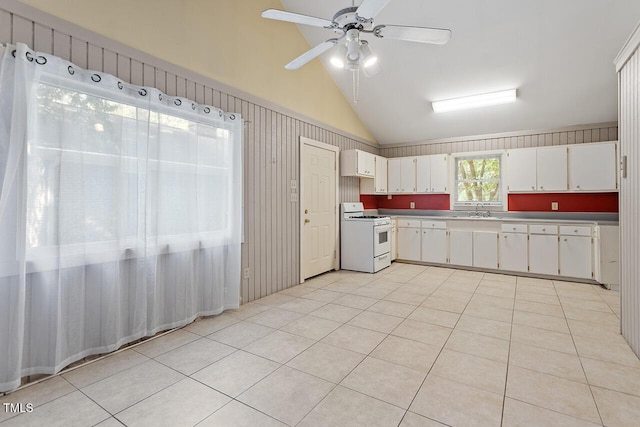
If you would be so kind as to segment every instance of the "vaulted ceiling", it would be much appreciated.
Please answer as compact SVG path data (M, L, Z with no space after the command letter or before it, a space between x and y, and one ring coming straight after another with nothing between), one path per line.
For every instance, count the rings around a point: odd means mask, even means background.
M617 80L613 62L617 53L640 20L640 0L392 0L376 18L375 23L449 28L453 31L452 39L444 46L381 39L368 35L364 36L380 59L381 72L373 78L361 78L359 102L353 104L351 75L348 71L336 69L329 63L332 50L319 57L365 124L381 144L388 144L520 130L540 129L617 120ZM435 114L431 107L431 101L489 92L512 88L518 88L517 103L472 110ZM286 10L329 19L339 10L352 4L351 0L281 0ZM300 26L311 47L335 36L327 29Z

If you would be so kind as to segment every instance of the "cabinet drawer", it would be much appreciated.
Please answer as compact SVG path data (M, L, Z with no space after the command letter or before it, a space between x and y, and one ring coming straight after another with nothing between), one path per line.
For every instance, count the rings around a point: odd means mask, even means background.
M504 234L504 232L519 233L527 233L527 224L502 224L501 226L501 230Z
M444 221L423 221L425 220L421 221L422 228L437 229L446 229L446 224L448 224Z
M421 222L422 221L418 220L398 219L397 221L398 227L416 228L420 228L421 226Z
M560 226L560 235L591 236L592 234L592 228L589 226Z
M554 235L558 233L558 226L554 225L547 225L533 224L529 226L530 232L532 234L541 234Z

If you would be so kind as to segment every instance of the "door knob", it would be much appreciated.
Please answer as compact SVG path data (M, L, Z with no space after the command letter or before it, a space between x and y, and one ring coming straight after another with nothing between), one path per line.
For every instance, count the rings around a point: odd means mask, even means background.
M308 209L305 209L304 213L307 214L308 214Z
M310 222L310 220L309 219L305 219L304 224L305 222L305 224Z

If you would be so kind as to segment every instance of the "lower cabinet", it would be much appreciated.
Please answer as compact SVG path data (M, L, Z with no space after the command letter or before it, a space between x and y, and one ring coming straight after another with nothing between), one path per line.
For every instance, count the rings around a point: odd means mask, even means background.
M450 252L449 263L453 265L469 266L473 266L473 232L471 231L452 230L448 233L450 234L449 243Z
M478 231L473 233L473 266L483 268L498 269L498 233L489 231Z
M511 271L515 271L528 272L528 259L527 234L519 233L507 233L503 232L500 239L500 269Z
M422 229L422 261L427 262L445 264L447 257L447 233L446 229Z
M398 227L397 236L397 255L398 259L414 261L421 261L421 228L412 228Z
M581 236L566 236L560 236L559 253L559 275L562 276L591 279L593 271L592 260L592 244L591 237Z
M555 234L551 235L539 234L531 234L529 242L529 260L530 272L534 273L550 275L559 275L558 250L558 236Z

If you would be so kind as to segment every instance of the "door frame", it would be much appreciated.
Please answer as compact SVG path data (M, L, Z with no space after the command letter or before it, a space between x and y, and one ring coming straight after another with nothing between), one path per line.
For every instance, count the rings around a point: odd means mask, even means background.
M340 200L339 189L339 170L340 166L339 159L339 154L340 148L336 146L324 143L301 136L300 135L299 182L299 236L299 273L300 271L299 283L304 283L305 277L303 251L305 241L304 234L304 210L303 206L304 196L304 162L303 162L306 146L310 146L334 152L336 169L335 170L335 196L336 196L334 209L335 211L335 235L336 255L333 266L335 270L339 270L340 266L339 221L339 204Z

